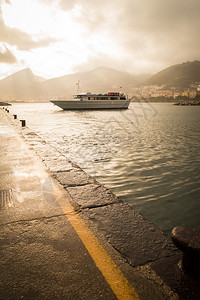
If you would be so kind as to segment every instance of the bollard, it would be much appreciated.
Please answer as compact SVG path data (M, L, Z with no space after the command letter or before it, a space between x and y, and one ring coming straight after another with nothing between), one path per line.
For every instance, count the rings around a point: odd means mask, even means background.
M21 126L24 127L26 126L26 121L24 120L20 120L21 122Z
M14 119L17 119L17 115L13 114L15 115L13 115Z
M7 108L7 113L9 113L9 110Z
M199 277L200 275L200 229L186 228L180 226L176 226L172 231L172 240L176 247L182 251L183 252L182 257L182 269L189 275L193 277Z

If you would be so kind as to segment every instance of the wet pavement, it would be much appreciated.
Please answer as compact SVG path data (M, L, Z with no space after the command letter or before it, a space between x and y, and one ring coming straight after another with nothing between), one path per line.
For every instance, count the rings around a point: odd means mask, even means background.
M169 238L151 223L127 205L120 201L114 194L44 141L35 133L27 127L22 128L19 120L14 119L12 115L4 111L0 110L0 250L0 299L149 299L200 299L199 278L192 278L183 272L180 261L182 255Z

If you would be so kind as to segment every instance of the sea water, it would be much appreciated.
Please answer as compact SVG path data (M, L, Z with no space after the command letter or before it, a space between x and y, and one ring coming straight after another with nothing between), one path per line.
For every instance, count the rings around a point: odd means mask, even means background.
M200 227L200 106L176 106L171 103L137 103L131 103L128 110L76 111L64 111L50 103L27 103L13 104L10 109L11 113L17 114L19 119L26 119L27 126L34 130L48 142L64 154L67 158L76 163L86 171L97 178L97 180L113 191L120 198L142 214L146 218L155 224L169 235L173 227L179 225L190 227Z

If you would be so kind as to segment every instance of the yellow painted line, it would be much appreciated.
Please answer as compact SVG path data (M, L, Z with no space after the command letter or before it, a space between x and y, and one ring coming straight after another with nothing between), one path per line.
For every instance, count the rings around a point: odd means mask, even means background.
M139 296L134 289L108 254L91 231L88 228L85 223L82 219L74 210L71 204L63 200L63 195L60 189L59 189L53 184L55 197L60 206L65 214L67 218L75 230L97 266L103 275L105 279L118 299L123 300L128 300L130 299L139 300Z

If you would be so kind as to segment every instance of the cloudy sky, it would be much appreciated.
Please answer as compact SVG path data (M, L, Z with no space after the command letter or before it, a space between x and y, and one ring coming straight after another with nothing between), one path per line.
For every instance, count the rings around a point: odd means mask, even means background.
M48 78L56 77L83 70L89 70L101 66L107 66L134 74L143 73L154 73L173 64L200 59L199 49L200 45L200 0L194 0L64 0L0 0L0 79L29 66L35 74Z

